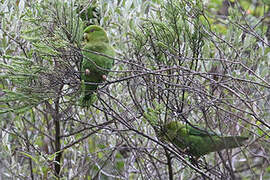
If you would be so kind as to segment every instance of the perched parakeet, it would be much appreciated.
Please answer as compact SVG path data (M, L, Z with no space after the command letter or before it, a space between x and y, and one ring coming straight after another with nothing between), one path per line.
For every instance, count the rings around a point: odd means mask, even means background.
M114 49L110 45L109 40L105 31L102 27L96 25L92 25L85 28L84 33L84 38L83 53L82 51L83 56L83 60L81 64L81 72L82 96L81 103L83 107L88 106L92 104L92 95L94 91L98 88L98 84L106 81L109 70L113 67L114 63L114 59L115 53ZM95 53L92 52L97 52Z
M202 129L200 129L194 126L185 125L181 123L176 121L172 121L162 127L160 131L157 135L161 140L164 140L172 143L184 151L186 151L188 154L197 158L211 152L220 151L224 149L229 149L238 147L243 145L244 141L248 140L248 137L238 136L220 136L212 132L208 132Z

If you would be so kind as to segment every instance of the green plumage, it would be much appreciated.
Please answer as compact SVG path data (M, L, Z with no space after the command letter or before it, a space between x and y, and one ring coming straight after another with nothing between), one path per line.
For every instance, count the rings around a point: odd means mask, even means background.
M243 145L248 138L241 136L220 136L212 132L208 132L202 129L200 129L194 126L194 127L188 125L184 125L176 121L172 121L162 127L160 132L158 133L158 137L162 140L168 141L172 143L189 154L198 158L202 156L211 152L220 151L224 149L229 149L238 147Z
M113 58L115 55L114 49L110 46L108 37L104 29L96 25L92 25L87 27L84 31L84 40L83 53L82 51L83 56L83 60L81 64L81 69L82 91L82 96L81 103L84 108L92 104L93 99L92 98L93 93L98 87L98 85L104 81L106 81L107 75L114 64L114 60Z

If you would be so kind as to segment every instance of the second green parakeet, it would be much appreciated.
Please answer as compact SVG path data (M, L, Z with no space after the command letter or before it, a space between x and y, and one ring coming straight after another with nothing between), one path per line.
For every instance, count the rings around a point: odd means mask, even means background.
M167 124L165 124L157 134L158 138L172 143L184 151L193 156L197 158L211 152L220 151L224 149L229 149L238 147L243 145L246 140L248 140L248 137L238 136L220 136L212 132L208 132L202 129L200 129L194 126L185 125L181 123L176 121L172 121Z
M113 48L110 44L108 39L107 34L103 28L96 25L92 25L85 28L84 33L84 38L83 53L82 51L83 56L83 60L81 64L81 71L82 95L81 104L84 108L92 104L92 97L93 93L98 87L98 85L107 79L107 75L114 64L114 60L115 52Z

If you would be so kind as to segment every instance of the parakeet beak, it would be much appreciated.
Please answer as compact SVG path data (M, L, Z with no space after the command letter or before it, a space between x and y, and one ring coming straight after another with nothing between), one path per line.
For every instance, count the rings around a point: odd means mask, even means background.
M85 46L87 42L87 34L85 32L83 35L83 42L80 44L83 46Z
M87 33L84 33L83 36L84 41L87 41Z

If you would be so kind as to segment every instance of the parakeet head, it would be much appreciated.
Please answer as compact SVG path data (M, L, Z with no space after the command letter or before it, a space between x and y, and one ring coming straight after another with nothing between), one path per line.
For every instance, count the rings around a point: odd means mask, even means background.
M161 126L159 127L154 131L156 131L156 135L160 141L165 142L166 140L167 129L165 129L165 128Z
M168 140L168 136L170 138L176 137L176 135L180 132L178 132L180 128L182 128L177 121L172 121L170 122L169 122L160 127L159 132L158 130L157 136L161 141Z
M85 27L84 34L84 39L85 43L100 42L109 42L109 40L105 31L102 27L95 25L91 25L86 28Z

